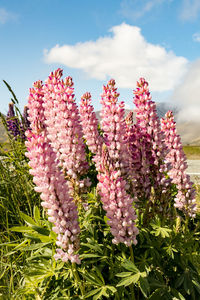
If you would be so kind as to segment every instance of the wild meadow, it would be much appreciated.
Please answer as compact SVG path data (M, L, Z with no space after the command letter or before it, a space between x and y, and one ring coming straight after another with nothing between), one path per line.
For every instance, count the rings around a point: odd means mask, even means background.
M114 299L119 300L200 299L200 230L199 187L194 185L187 173L186 157L179 137L177 133L173 114L170 110L162 120L158 119L155 102L151 99L148 84L142 77L137 83L133 100L136 118L134 122L132 112L125 116L124 103L119 101L119 96L114 80L110 80L103 88L101 99L102 108L100 124L95 114L90 93L83 94L79 107L75 100L72 77L62 78L62 70L58 69L50 74L45 82L37 81L30 90L28 103L22 115L18 108L18 100L9 86L13 98L7 116L0 116L8 134L8 143L0 147L0 299L44 299L48 300L75 299Z

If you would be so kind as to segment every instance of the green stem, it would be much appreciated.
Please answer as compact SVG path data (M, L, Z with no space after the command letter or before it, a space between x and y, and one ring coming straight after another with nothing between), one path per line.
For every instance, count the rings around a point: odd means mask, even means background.
M132 262L134 263L134 257L133 250L132 246L129 247L130 251L130 257Z
M189 231L188 230L188 225L189 219L188 215L186 215L185 224L185 232Z
M82 284L81 280L77 271L76 264L74 263L72 263L73 272L75 279L76 283L80 288L82 296L84 296L85 292L84 286Z
M135 300L134 287L133 282L130 286L131 294L132 298L130 299ZM130 257L132 262L134 263L134 257L133 250L132 246L129 247L130 251Z
M136 299L135 296L134 291L134 287L133 282L130 286L131 294L131 300L135 300Z
M120 299L118 292L118 290L115 295L115 299L117 300L121 300Z

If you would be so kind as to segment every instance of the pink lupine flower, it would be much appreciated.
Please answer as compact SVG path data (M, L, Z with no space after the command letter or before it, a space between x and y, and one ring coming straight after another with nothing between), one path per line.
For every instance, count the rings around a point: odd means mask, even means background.
M96 164L97 169L99 168L100 158L102 149L103 139L100 135L98 131L98 121L93 107L91 103L91 94L87 92L81 97L81 101L79 110L80 114L82 128L84 133L84 138L86 139L86 143L90 151L94 154L94 158L93 159Z
M166 154L166 146L163 142L163 133L161 132L160 123L156 111L156 104L151 100L151 96L148 88L148 84L144 78L140 78L140 79L137 83L137 87L134 92L135 96L134 100L136 116L136 126L139 134L141 159L140 175L143 180L143 184L145 188L144 194L146 193L150 193L151 185L154 185L155 195L157 199L163 201L164 194L168 191L168 187L170 184L170 180L165 177L165 174L168 170L168 165L164 163L164 159Z
M134 124L130 126L127 125L126 134L128 146L128 152L130 157L129 162L130 160L129 169L130 167L130 172L129 176L131 185L131 192L140 200L150 199L151 187L151 183L149 173L149 164L147 164L146 155L146 151L143 150L148 148L148 145L146 141L144 136L141 134L141 130L137 124Z
M161 120L161 128L165 135L165 142L167 146L169 151L166 157L166 161L170 163L172 167L168 173L171 178L173 183L176 184L178 192L176 196L174 206L188 215L195 218L196 212L196 199L195 201L196 193L193 187L193 183L190 179L190 176L186 174L187 164L185 155L183 149L180 136L177 133L176 129L176 125L172 111L168 111L165 116L165 120L163 117Z
M48 211L48 220L54 224L53 229L57 235L57 239L56 243L59 248L55 257L55 259L62 259L64 262L69 260L72 262L80 263L79 257L75 252L79 247L79 234L80 230L78 222L78 215L76 206L69 194L69 189L63 173L61 171L59 167L55 152L53 150L49 142L47 135L43 105L44 93L42 82L40 81L34 83L34 88L30 89L28 105L29 120L30 122L31 130L26 131L27 140L26 145L28 151L26 155L29 159L29 165L31 168L30 172L33 176L33 180L36 186L35 190L41 193L42 205Z
M79 185L79 177L88 171L88 165L86 159L85 148L82 129L80 123L80 119L78 109L74 99L74 91L72 78L68 77L61 81L62 71L60 68L54 72L52 72L46 81L44 88L44 100L43 104L45 117L46 118L45 123L47 127L48 137L51 142L52 147L56 153L61 166L64 170L69 179L75 186Z
M126 126L124 118L124 102L118 103L118 99L119 93L117 93L117 89L115 87L115 82L112 78L105 87L103 85L103 92L101 100L102 107L101 116L101 129L103 130L103 134L104 142L107 147L109 155L113 162L115 162L115 168L120 170L124 176L128 171L129 161L129 157L127 149L126 132Z
M98 174L98 181L99 179L98 187L101 200L103 204L103 208L106 212L106 215L109 220L107 222L110 227L111 232L114 237L112 241L114 244L123 243L127 246L131 246L131 244L137 244L136 235L138 234L138 230L135 225L136 214L133 205L133 200L130 196L126 191L126 182L123 178L120 171L115 168L115 164L110 157L106 146L104 145L102 152L102 158L100 167L100 171Z

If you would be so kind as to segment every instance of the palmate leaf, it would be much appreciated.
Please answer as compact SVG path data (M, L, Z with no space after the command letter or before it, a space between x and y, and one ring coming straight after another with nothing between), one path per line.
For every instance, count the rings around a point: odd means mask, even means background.
M129 260L125 260L122 264L123 267L129 271L130 272L123 272L116 274L117 277L121 277L123 278L117 285L117 287L124 286L128 286L131 284L135 284L139 282L140 278L144 278L148 275L147 274L146 272L140 272L140 270L136 267L134 263ZM147 294L147 292L145 289L145 285L146 281L141 280L141 284L143 287L144 293ZM148 282L147 283L148 285ZM149 289L149 286L148 287Z
M160 236L160 234L162 238L164 238L169 237L169 233L173 232L172 231L172 230L166 227L162 227L155 224L152 224L153 230L150 232L156 236Z
M102 295L103 296L107 298L110 298L110 293L112 296L115 292L116 294L117 289L115 287L106 285L107 286L103 286L99 288L93 290L89 292L85 295L85 298L89 298L89 297L93 296L93 300L96 300L101 299Z
M123 266L126 270L131 271L134 273L138 273L139 271L137 267L136 267L134 263L129 260L125 260L122 264L122 268Z
M174 252L178 252L178 250L173 247L175 246L171 245L166 246L168 247L163 247L164 250L166 250L167 254L172 257L173 260L174 258Z
M118 287L122 286L126 286L124 287L131 285L129 284L135 283L133 284L137 283L140 278L141 275L140 272L135 274L122 279L116 286Z
M85 295L85 298L88 298L96 294L100 291L101 291L101 287L96 289L95 289L89 292Z
M88 275L82 274L82 275L86 281L86 283L91 284L94 286L103 286L105 284L102 280L102 279L97 276L94 272L91 272L87 274Z
M81 243L81 245L89 248L93 250L102 254L103 253L103 249L101 247L104 245L102 244L95 244L85 243Z

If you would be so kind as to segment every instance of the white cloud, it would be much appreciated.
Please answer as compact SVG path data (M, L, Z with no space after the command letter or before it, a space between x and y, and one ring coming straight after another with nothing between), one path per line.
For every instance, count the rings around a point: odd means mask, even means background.
M175 85L179 82L186 70L188 62L185 58L176 56L172 51L167 51L163 46L148 43L142 35L139 27L131 26L124 23L122 24L111 28L112 36L102 37L94 41L89 41L72 45L56 46L49 50L45 50L45 61L48 63L58 63L63 64L69 67L82 70L92 78L103 80L113 77L116 81L118 87L125 88L134 88L137 80L141 77L145 77L150 83L150 87L151 91L165 91L173 89Z
M174 91L172 96L172 100L180 106L181 108L180 112L178 116L179 121L195 121L199 122L200 120L200 59L191 64L188 70L181 83Z
M0 24L4 24L8 22L9 21L14 21L16 20L18 16L15 14L6 10L7 9L1 8L0 9Z
M196 42L200 42L200 33L197 33L193 34L193 40Z
M198 16L200 12L200 0L183 0L182 8L181 9L180 18L185 21L191 21L195 20Z

